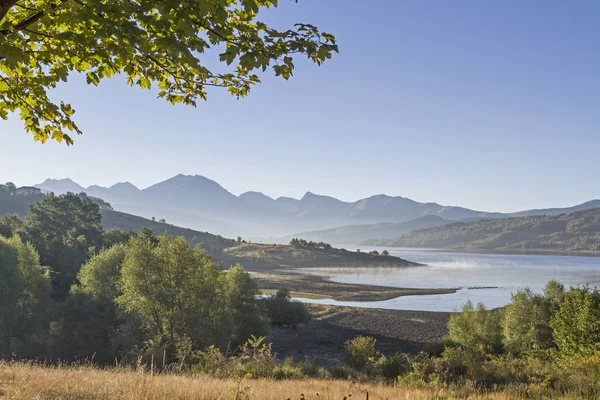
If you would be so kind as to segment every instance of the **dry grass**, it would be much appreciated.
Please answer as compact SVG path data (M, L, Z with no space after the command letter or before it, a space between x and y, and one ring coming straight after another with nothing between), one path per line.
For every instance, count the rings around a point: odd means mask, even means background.
M156 400L160 399L189 400L299 400L304 393L306 400L342 400L346 397L350 400L367 399L365 390L369 391L369 400L400 399L420 400L431 399L441 400L454 398L443 391L412 390L380 385L364 385L346 381L303 380L293 381L253 380L243 381L242 386L248 386L248 397L241 396L236 398L231 390L236 387L234 382L202 376L164 375L151 375L147 372L139 371L109 371L86 367L47 367L18 363L9 364L3 363L0 367L0 399L7 400L81 400L85 399L104 400L126 399L131 400ZM470 399L482 399L505 400L510 398L500 394L468 397Z

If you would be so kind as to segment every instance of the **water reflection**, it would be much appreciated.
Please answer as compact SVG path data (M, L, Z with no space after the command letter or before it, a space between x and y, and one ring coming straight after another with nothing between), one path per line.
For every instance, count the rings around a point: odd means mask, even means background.
M315 303L377 308L436 311L456 311L468 300L475 302L482 302L489 308L501 307L509 302L511 294L524 287L528 287L537 292L541 292L548 280L554 279L558 280L567 286L588 284L600 287L600 257L586 257L547 255L522 255L457 253L416 249L387 249L391 254L416 262L427 264L427 266L395 269L387 268L367 268L339 269L317 272L329 275L331 280L338 282L381 285L386 286L414 288L461 288L454 294L419 296L406 296L386 301L372 302L338 302L331 300L302 300ZM362 246L360 251L385 250L382 248Z

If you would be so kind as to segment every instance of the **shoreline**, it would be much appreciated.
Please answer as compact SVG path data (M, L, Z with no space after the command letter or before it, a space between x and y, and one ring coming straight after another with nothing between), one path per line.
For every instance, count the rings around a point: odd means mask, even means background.
M284 287L293 292L300 293L311 296L317 296L338 301L372 302L389 300L404 296L451 294L456 293L460 288L443 289L439 288L403 288L363 284L355 284L334 282L324 275L314 275L290 272L275 271L271 272L252 272L253 279L257 284L259 289L267 291L277 290Z
M443 252L452 253L504 255L538 255L583 257L600 257L600 251L584 250L572 250L534 249L525 249L521 250L511 249L482 249L460 248L451 248L409 247L385 246L365 245L368 247L390 249L400 249L408 251L420 251L430 253L438 253Z

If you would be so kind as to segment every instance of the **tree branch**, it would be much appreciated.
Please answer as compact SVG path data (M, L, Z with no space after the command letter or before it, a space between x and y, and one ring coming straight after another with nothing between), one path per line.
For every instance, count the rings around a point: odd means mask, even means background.
M0 0L0 22L1 22L11 8L15 5L17 0Z
M34 13L25 19L15 25L11 28L0 31L0 34L5 35L9 34L12 31L19 31L24 29L28 27L38 21L47 14L47 10L39 10ZM51 11L55 10L58 6L57 4L52 4L49 6ZM8 12L8 9L5 11ZM1 13L1 7L0 10Z

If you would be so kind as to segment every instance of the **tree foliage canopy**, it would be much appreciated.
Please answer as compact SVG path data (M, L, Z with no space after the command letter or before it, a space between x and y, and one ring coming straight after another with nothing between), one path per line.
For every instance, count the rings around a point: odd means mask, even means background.
M337 51L336 38L308 24L298 24L290 30L275 30L258 19L259 10L277 6L278 0L165 0L160 2L132 0L0 0L0 118L7 119L10 112L18 111L27 131L33 134L35 139L44 142L49 138L73 144L72 133L82 133L72 118L75 111L71 105L63 102L56 104L49 99L48 92L75 71L85 74L88 84L98 85L102 79L124 73L129 85L149 89L156 84L159 96L174 104L181 103L195 106L198 99L206 100L208 87L223 87L236 97L246 96L252 86L260 82L257 72L271 68L276 75L288 79L294 71L294 55L303 54L319 65ZM200 60L218 53L219 60L228 66L219 71L210 69Z
M81 265L89 258L90 250L100 249L103 235L102 220L98 205L91 198L83 198L70 193L62 196L49 196L44 198L36 204L31 205L20 235L24 240L32 243L39 253L42 264L50 266L54 269L55 274L53 278L55 286L55 295L62 297L66 295L71 284L74 280Z
M47 270L41 267L39 257L32 245L22 242L17 236L6 238L0 236L0 357L5 356L12 357L12 349L11 344L15 335L20 335L21 339L34 331L43 319L43 315L47 306L51 288L49 275Z

